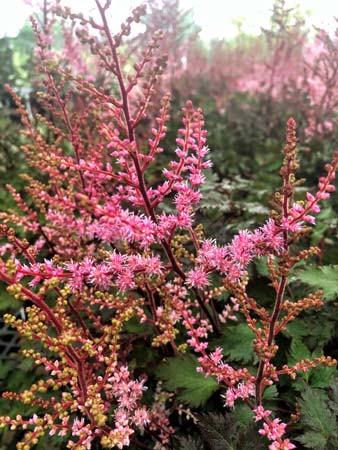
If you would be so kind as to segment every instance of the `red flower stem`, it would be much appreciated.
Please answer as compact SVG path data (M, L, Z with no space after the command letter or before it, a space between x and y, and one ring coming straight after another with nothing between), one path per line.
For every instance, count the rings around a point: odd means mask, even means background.
M128 132L128 138L130 142L135 142L134 125L132 122L129 109L128 94L124 82L117 52L110 32L105 13L105 9L100 4L99 0L95 0L103 22L104 31L106 35L114 63L114 68L117 78L122 99L123 111ZM153 207L148 197L143 173L139 162L137 150L136 152L130 153L134 163L139 185L139 189L143 199L145 209L147 214L154 222L156 225L158 222ZM180 267L176 259L168 242L164 238L161 243L170 262L174 271L178 274L183 281L186 279L186 276ZM201 308L208 318L215 332L218 336L222 335L220 329L204 303L197 290L192 289Z
M279 282L273 312L270 319L268 335L266 345L268 350L272 344L276 333L276 327L278 318L281 311L282 301L283 301L287 279L287 275L282 275ZM282 212L283 218L287 219L289 214L290 199L293 191L290 184L290 179L292 171L291 162L293 162L294 157L291 152L290 155L286 153L286 158L287 158L284 178L283 181L283 199ZM262 405L262 397L264 390L264 374L265 364L267 360L272 358L261 358L260 361L256 377L256 402L257 406ZM284 255L286 256L289 248L288 237L288 231L283 229L283 241ZM289 143L287 135L287 145L294 143Z
M337 169L338 162L334 160L333 162L333 166L326 177L325 176L325 181L319 191L319 193L321 193L325 192ZM315 197L307 206L301 214L293 219L290 223L291 223L291 225L299 221L311 211L314 205L316 205L320 200L321 199Z
M46 72L50 85L55 96L58 104L62 111L64 119L64 124L66 125L68 132L70 136L70 141L73 145L76 161L79 165L80 160L79 145L75 136L74 135L74 130L70 120L68 112L66 108L65 103L61 98L52 76L47 70ZM82 188L85 189L85 183L83 175L80 169L78 172L80 177Z

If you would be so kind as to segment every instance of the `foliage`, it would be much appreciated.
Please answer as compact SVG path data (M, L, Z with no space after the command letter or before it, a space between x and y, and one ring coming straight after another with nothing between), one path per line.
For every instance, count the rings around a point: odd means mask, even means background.
M156 375L162 380L164 380L164 388L169 391L174 391L178 389L183 390L177 395L177 399L192 407L196 408L204 404L217 389L218 391L218 384L216 380L211 377L206 377L202 374L197 372L198 363L196 358L191 355L184 355L175 358L171 358L156 370Z
M337 380L330 387L330 391L327 395L324 391L307 387L304 391L299 402L300 411L302 414L301 419L301 423L304 427L305 431L297 440L303 444L305 448L323 450L329 450L337 448L338 442L338 436L337 431L338 427L337 392Z
M253 331L249 328L244 324L228 325L225 329L221 340L219 343L223 350L224 355L232 361L237 361L243 364L247 364L253 361L254 354L253 349L253 343L254 335Z
M317 290L323 290L325 300L335 300L338 295L338 266L323 266L318 268L313 267L309 267L305 269L298 271L296 277L297 279L306 284Z
M236 417L232 412L226 415L213 413L200 414L197 418L197 428L199 434L194 437L194 439L182 437L179 438L180 450L197 450L201 449L216 450L221 450L225 449L232 450L248 450L254 448L258 450L266 448L264 440L257 435L257 431L252 423L241 423L238 416Z

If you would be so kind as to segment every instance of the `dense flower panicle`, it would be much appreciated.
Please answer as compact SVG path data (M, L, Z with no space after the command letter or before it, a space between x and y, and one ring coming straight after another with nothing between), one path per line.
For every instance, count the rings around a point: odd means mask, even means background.
M203 241L197 255L196 261L199 265L198 271L202 274L203 266L206 273L217 271L228 276L228 278L235 281L245 274L248 265L256 257L263 256L271 253L279 254L282 247L282 242L281 231L271 218L265 225L254 232L250 232L245 230L236 235L230 244L220 247L212 240L207 240Z
M22 265L19 260L15 260L16 276L15 274L16 281L20 281L24 276L33 276L33 279L28 283L32 288L44 280L58 279L63 280L73 289L80 290L86 282L101 290L106 290L113 286L117 286L123 291L127 290L126 280L130 278L130 286L134 286L134 277L138 274L143 274L147 277L158 276L162 274L163 266L161 261L158 256L124 255L114 252L109 255L109 261L97 264L93 258L86 258L80 263L70 262L65 265L65 269L59 266L54 266L53 262L47 260L43 263L35 263L31 265Z
M188 272L186 282L190 286L198 288L202 288L202 289L208 285L209 285L208 276L207 278L207 273L203 271L203 269L196 268L195 270L192 270Z
M231 408L235 407L234 406L235 400L239 398L242 399L246 399L255 394L255 387L253 383L249 382L245 383L239 383L237 387L231 388L228 389L224 397L225 397L225 405Z
M110 242L114 243L120 240L126 240L130 242L139 242L143 248L148 248L150 244L156 242L157 234L157 228L151 219L143 215L136 215L120 207L119 205L108 204L103 207L97 207L95 211L98 217L96 221L87 227L87 233L89 238L94 236L105 242Z
M291 450L297 447L291 443L289 439L282 439L282 437L285 432L286 424L282 423L279 419L273 419L272 422L269 418L271 411L264 409L261 405L252 410L254 411L256 421L265 420L267 421L263 424L263 428L258 431L262 435L266 435L269 440L273 441L269 446L269 450Z

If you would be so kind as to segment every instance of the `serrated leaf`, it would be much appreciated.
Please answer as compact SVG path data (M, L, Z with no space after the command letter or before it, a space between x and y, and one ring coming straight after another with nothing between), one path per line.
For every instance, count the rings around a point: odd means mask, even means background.
M190 437L187 438L183 437L179 439L180 449L181 450L204 450L204 445L201 439L199 438L193 439Z
M334 415L336 415L338 422L338 378L337 378L331 383L330 390L330 400L328 401L328 405ZM337 438L338 440L338 435Z
M317 245L322 240L326 233L330 228L332 229L337 226L337 218L335 217L335 213L332 208L331 208L326 205L324 209L322 209L316 220L317 224L312 230L311 235L311 245Z
M311 431L309 431L304 433L301 437L296 438L296 440L300 442L307 448L317 450L326 450L327 448L327 440L322 435L317 432Z
M334 326L335 328L334 316L328 312L324 314L317 313L309 315L306 319L306 321L298 320L288 324L284 333L289 337L293 337L298 339L305 338L309 346L315 348L322 348L331 338L335 334Z
M277 389L275 385L271 385L273 386L269 386L264 390L263 399L266 401L278 400L278 393Z
M213 413L203 414L197 425L200 431L204 441L206 442L210 450L232 450L232 446L230 442L226 439L227 434L231 434L229 428L231 425L224 415L217 414Z
M179 400L192 407L198 407L204 404L215 391L220 387L214 377L207 377L196 371L198 364L197 359L191 355L184 355L173 358L171 358L159 367L155 371L157 377L164 381L164 386L166 390L173 391L179 390L178 397Z
M296 338L294 338L291 343L290 350L287 361L289 365L293 365L301 360L311 358L311 354L309 350L304 343L300 340Z
M299 271L295 276L296 279L310 286L314 289L323 291L325 300L333 300L337 298L338 292L338 265L333 266L323 266L318 268L312 267Z
M253 340L255 337L255 335L251 329L245 324L240 324L233 326L228 326L224 332L222 339L217 340L217 344L223 348L223 354L228 357L232 360L239 361L245 363L245 364L253 360L254 356L253 347Z
M328 398L324 391L318 389L306 388L298 402L302 414L301 421L307 431L300 437L296 439L300 440L308 448L318 449L318 450L328 448L328 442L332 437L336 437L337 427L337 421L335 417L328 408Z
M232 208L232 202L224 197L224 195L216 191L212 190L212 191L204 193L201 201L199 206L202 210L215 209L220 212L225 213L230 212Z
M297 339L293 339L287 356L287 362L289 366L292 366L299 362L300 360L309 359L311 358L311 354L309 350L301 340ZM310 375L310 371L303 372L298 370L298 375L295 380L292 380L291 383L293 387L296 391L302 391L304 387L304 381L308 383Z
M26 358L21 360L17 367L21 370L25 372L31 371L34 367L34 363L33 359Z
M257 432L257 428L253 423L252 411L245 405L239 405L242 406L227 414L208 413L198 416L199 420L197 424L202 438L206 445L204 448L210 450L262 450L266 448L265 442Z
M334 377L337 377L338 373L336 367L318 366L310 371L310 383L311 387L316 388L325 388L329 386Z
M6 379L7 376L12 369L13 371L13 364L9 362L5 361L1 361L0 364L0 380L2 380Z
M245 202L247 203L243 204L243 210L246 211L251 214L256 215L264 215L268 214L269 210L268 208L257 202Z
M255 259L255 266L257 271L259 275L266 277L269 275L269 272L267 264L267 257L261 257Z
M309 334L309 327L307 323L300 320L296 321L294 321L287 324L285 333L295 338L306 336Z
M252 425L253 418L253 414L251 409L245 404L241 404L239 403L229 414L231 418L232 421L237 424L239 428L244 429Z
M0 293L1 291L0 298L0 311L17 311L20 307L21 306L20 301L14 299L12 295L9 294L6 290L4 283L0 282Z
M141 333L150 334L151 331L151 327L147 324L141 323L140 321L137 317L133 317L124 323L124 327L127 332L136 334Z

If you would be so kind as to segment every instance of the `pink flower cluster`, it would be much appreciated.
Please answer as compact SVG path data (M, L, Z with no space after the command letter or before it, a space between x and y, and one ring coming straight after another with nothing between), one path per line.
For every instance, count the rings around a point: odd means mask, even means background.
M246 399L250 397L255 395L255 387L253 383L252 382L248 382L246 383L240 383L236 386L238 387L229 388L226 393L224 397L225 397L225 405L231 408L235 407L234 406L235 400L239 398L242 399Z
M263 428L258 431L262 435L266 435L269 440L273 441L269 446L269 450L291 450L297 447L291 443L289 439L282 439L282 437L285 432L286 424L282 423L279 419L273 419L272 422L269 418L271 411L264 409L261 405L252 410L254 411L256 421L264 420Z
M282 229L293 232L299 231L304 223L315 224L315 218L312 214L317 214L320 212L319 201L330 199L330 193L335 191L335 186L331 183L335 178L335 170L333 166L327 163L326 168L328 173L327 177L320 177L318 185L318 190L315 196L308 192L306 194L306 202L295 202L288 212L288 217L283 217L281 225Z
M25 276L33 276L33 279L28 283L32 288L42 281L54 278L67 281L67 285L74 291L76 290L80 291L86 282L101 290L106 290L115 285L120 291L124 292L135 287L134 279L136 275L142 274L146 277L158 276L162 274L163 268L163 264L157 255L142 256L140 255L125 255L115 252L110 252L108 261L104 262L98 264L93 258L86 258L80 263L70 262L65 265L65 269L59 266L55 266L52 261L46 259L44 263L23 264L16 259L16 280L19 281Z
M282 248L281 230L271 218L265 225L253 232L246 231L242 231L236 236L235 236L230 244L223 246L218 246L213 240L206 240L201 243L201 246L197 253L196 264L196 268L189 271L186 283L193 287L203 288L209 284L208 279L208 274L215 271L222 275L226 275L229 280L238 281L245 273L248 265L256 257L272 254L278 255Z

